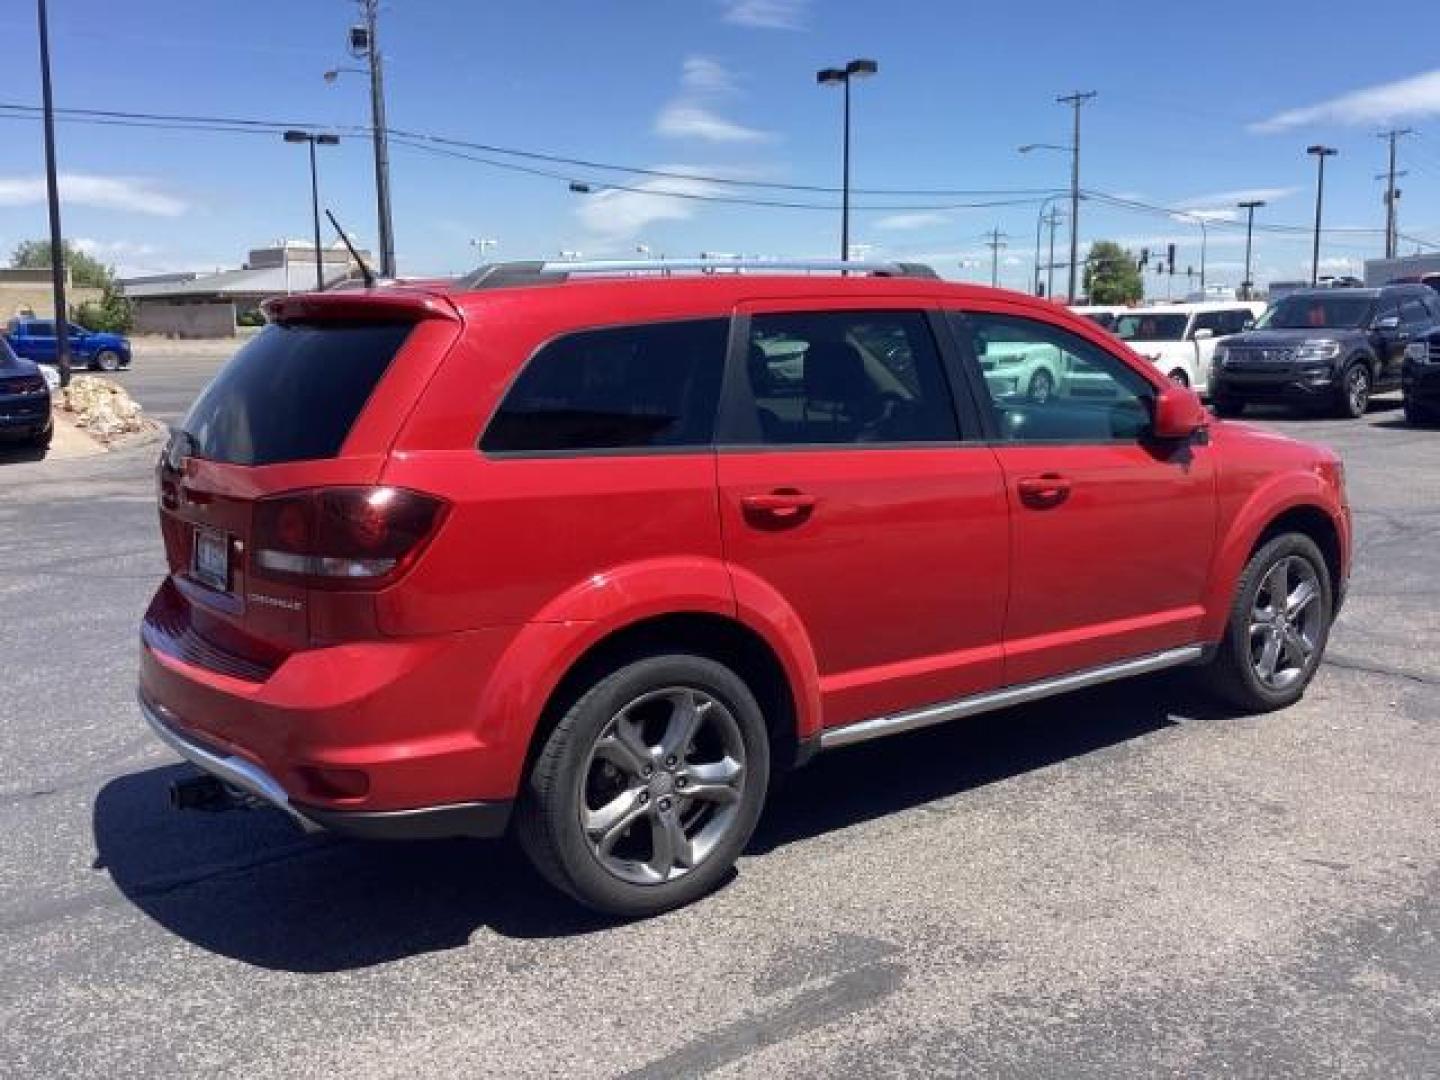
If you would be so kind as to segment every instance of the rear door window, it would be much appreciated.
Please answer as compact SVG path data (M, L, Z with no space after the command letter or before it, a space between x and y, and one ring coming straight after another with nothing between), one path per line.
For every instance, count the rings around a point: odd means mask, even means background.
M531 359L507 394L481 440L481 449L488 453L520 453L612 451L709 446L712 441L728 338L729 319L717 318L594 329L562 336L541 348Z
M190 452L204 459L247 466L335 457L379 381L413 328L413 323L326 323L316 324L271 324L229 360L195 403L180 427L192 440Z

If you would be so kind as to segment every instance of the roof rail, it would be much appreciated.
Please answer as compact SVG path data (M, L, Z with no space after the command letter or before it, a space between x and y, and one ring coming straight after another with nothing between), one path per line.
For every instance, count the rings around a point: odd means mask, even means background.
M561 282L583 276L649 277L697 274L794 273L850 274L883 277L939 278L930 266L920 263L824 259L745 258L700 258L694 259L598 260L569 260L510 262L487 264L461 279L460 287L472 289Z

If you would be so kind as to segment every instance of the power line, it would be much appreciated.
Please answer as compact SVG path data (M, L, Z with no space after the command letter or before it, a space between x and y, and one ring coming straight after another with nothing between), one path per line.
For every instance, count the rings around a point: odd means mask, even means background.
M694 180L732 187L829 194L840 194L839 186L803 184L688 173L588 159L490 144L390 127L387 134L442 146L600 171L667 179ZM72 122L112 122L125 127L123 122L135 121L134 126L176 125L176 130L252 131L269 134L289 128L326 129L365 135L372 131L368 126L320 124L293 120L282 121L247 118L87 109L56 109L57 118ZM855 194L930 197L1047 195L1051 188L986 189L946 188L853 188ZM0 102L0 114L9 113L28 118L41 115L38 106Z

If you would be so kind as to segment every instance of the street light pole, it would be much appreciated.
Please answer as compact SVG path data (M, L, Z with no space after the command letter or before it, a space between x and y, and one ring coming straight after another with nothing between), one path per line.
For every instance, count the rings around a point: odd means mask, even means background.
M1053 281L1055 265L1055 238L1056 230L1060 216L1057 208L1052 207L1048 216L1049 230L1049 243L1047 269L1047 277L1046 294L1047 298L1053 298Z
M1059 195L1050 195L1041 201L1037 213L1033 267L1034 271L1034 295L1041 295L1041 264L1040 260L1041 246L1041 232L1043 223L1047 220L1046 210ZM1052 228L1052 248L1050 261L1053 262L1053 225ZM1048 290L1044 295L1048 295Z
M324 279L318 189L318 173L315 148L317 144L324 145L338 145L339 138L333 134L317 133L292 129L284 132L283 138L288 143L308 143L311 186L314 253L316 284L316 291L323 291L325 286Z
M1334 148L1317 143L1307 147L1307 153L1316 157L1318 166L1314 231L1313 241L1311 286L1318 285L1318 269L1323 206L1324 166L1326 157L1335 155L1339 152Z
M1199 217L1199 222L1202 233L1202 246L1200 264L1200 290L1203 299L1205 293L1206 285L1206 264L1208 241L1207 223L1204 217Z
M61 225L55 146L53 101L50 69L47 0L37 0L43 107L52 282L58 370L61 386L69 386L71 371L68 326L68 305L66 297L66 282L65 253Z
M1242 283L1243 299L1249 301L1253 296L1253 282L1251 274L1251 261L1254 212L1256 208L1266 205L1263 200L1240 201L1236 206L1247 211L1246 247L1244 279Z
M1081 136L1080 120L1081 106L1098 95L1096 91L1078 92L1058 97L1056 102L1073 106L1073 122L1072 143L1070 247L1070 261L1068 287L1068 302L1072 304L1076 301L1076 287L1078 252L1079 182Z
M841 244L841 261L849 261L849 241L851 110L850 85L853 79L873 75L879 70L876 61L865 59L856 59L848 62L844 68L826 68L816 72L816 83L823 86L843 85L842 191Z

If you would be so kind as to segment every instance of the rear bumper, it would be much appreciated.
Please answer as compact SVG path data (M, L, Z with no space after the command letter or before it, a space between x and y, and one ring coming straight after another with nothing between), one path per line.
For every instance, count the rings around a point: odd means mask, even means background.
M368 839L431 839L462 836L488 838L501 836L508 826L512 803L508 801L460 803L389 811L337 810L294 802L276 778L255 762L206 744L183 731L178 720L167 709L147 700L142 693L139 697L140 711L153 732L170 748L197 767L236 790L283 812L304 832L328 831Z
M510 714L485 703L501 659L519 629L510 627L410 638L379 639L300 650L267 665L248 662L199 637L174 589L163 584L142 624L138 688L147 723L174 750L226 784L287 812L299 825L373 836L491 835L505 827L509 805L517 795L529 734L529 725L506 722Z

